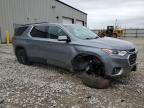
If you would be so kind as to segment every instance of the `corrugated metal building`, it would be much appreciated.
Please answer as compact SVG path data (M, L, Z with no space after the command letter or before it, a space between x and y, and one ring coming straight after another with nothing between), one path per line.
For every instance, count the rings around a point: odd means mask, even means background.
M5 42L5 31L9 30L8 31L11 37L13 37L12 36L14 32L13 28L13 24L23 24L39 22L43 22L58 23L69 23L80 24L86 26L87 24L87 14L73 7L58 0L0 0L0 40L2 43Z

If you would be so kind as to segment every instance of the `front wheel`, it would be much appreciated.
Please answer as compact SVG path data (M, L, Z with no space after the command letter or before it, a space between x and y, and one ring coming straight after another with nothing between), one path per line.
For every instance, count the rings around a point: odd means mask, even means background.
M110 81L108 79L104 79L102 76L98 76L93 73L89 74L91 73L87 73L86 71L81 74L81 79L83 83L84 84L89 87L99 89L105 89L109 87L110 85Z
M95 58L89 58L91 59L87 58L89 59L83 59L79 60L79 64L81 68L80 68L81 70L80 75L79 73L81 79L84 85L85 84L87 86L94 88L100 89L104 89L109 87L110 86L110 82L109 80L104 78L104 69L103 69L104 67L102 63L100 62L101 61Z

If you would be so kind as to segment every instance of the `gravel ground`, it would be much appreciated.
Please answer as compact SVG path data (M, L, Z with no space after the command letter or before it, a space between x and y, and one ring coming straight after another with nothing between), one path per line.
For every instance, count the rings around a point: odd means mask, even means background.
M87 87L81 83L81 80L77 76L72 74L65 70L57 68L52 66L46 65L35 64L31 66L25 66L18 63L14 55L13 50L11 45L9 48L5 45L0 45L0 108L144 108L144 51L144 38L125 38L125 40L129 40L135 44L139 51L138 60L138 71L130 73L127 77L121 79L122 82L114 82L110 88L102 90L94 89Z

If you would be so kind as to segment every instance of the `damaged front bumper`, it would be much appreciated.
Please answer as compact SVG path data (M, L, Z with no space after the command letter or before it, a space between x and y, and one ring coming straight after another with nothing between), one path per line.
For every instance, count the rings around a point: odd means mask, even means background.
M137 52L130 54L125 55L127 56L122 57L114 56L109 58L108 62L105 63L105 75L112 77L123 76L124 76L133 71L136 71L137 70L137 66L138 64L136 62L137 56Z

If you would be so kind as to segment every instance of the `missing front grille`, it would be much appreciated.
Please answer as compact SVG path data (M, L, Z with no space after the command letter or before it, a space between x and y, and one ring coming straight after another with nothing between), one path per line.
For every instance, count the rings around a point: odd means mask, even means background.
M136 63L136 54L132 54L134 55L130 55L129 60L130 65L132 65Z

